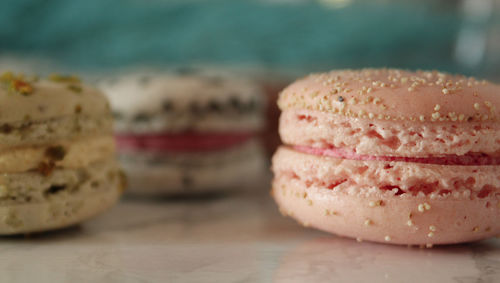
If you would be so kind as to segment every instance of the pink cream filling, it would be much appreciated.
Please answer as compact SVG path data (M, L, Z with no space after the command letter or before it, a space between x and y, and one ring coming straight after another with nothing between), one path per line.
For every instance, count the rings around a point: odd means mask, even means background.
M469 153L461 156L457 155L432 156L426 157L409 157L387 156L377 156L358 154L355 151L332 147L333 148L317 148L306 146L293 146L294 149L300 152L321 156L325 156L342 159L372 161L390 161L405 162L429 164L442 165L462 165L469 166L492 165L500 165L500 156L490 156L480 153Z
M244 143L256 135L252 133L203 133L183 132L185 133L169 134L140 134L116 135L116 141L119 149L132 150L147 150L165 152L171 151L174 152L191 152L208 151L226 149L230 147Z

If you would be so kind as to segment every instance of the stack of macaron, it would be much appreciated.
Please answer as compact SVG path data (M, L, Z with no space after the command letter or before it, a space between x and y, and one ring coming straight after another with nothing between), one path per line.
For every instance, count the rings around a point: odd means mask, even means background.
M218 75L183 69L176 72L128 72L116 78L102 80L98 84L111 100L112 109L116 120L116 138L119 150L119 158L128 176L130 193L148 195L168 194L201 193L225 190L238 190L255 182L265 171L265 161L258 135L264 124L265 103L260 90L253 82L236 76Z
M6 71L0 78L0 234L28 233L53 229L74 224L100 213L114 204L124 189L124 179L114 157L115 144L112 133L112 117L107 100L99 91L82 84L77 77L52 75L47 79L29 78Z
M415 72L393 69L365 69L361 70L343 70L311 75L295 82L281 92L278 105L282 111L279 129L283 144L273 156L273 195L282 213L293 217L304 225L356 239L395 244L424 245L461 243L482 239L500 234L500 112L500 86L473 78L436 72L419 71Z

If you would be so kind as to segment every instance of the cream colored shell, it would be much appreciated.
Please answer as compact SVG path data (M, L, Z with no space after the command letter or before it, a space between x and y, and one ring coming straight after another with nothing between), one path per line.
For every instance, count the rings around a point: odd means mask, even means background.
M42 121L76 114L99 115L109 112L109 106L105 97L97 90L88 86L77 84L82 89L77 91L71 90L69 84L62 82L54 82L46 80L39 80L38 82L29 82L33 88L33 92L27 95L9 91L5 85L0 85L0 124L22 121Z
M261 91L255 84L248 80L236 77L235 78L202 76L197 75L185 76L168 73L159 73L153 74L146 72L142 73L134 73L126 74L115 80L104 80L98 84L99 88L109 97L114 111L126 116L132 116L135 114L144 112L151 113L162 112L163 103L167 100L175 104L175 107L183 109L188 107L190 103L196 102L202 105L208 104L211 100L218 101L226 101L232 98L235 98L243 102L247 102L252 100L262 102Z

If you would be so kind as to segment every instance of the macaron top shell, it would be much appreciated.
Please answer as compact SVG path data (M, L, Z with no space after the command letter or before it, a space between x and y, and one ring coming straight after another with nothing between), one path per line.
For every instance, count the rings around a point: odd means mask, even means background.
M47 79L29 78L7 72L0 76L0 124L10 123L24 121L41 121L69 116L77 114L93 116L94 115L106 115L109 111L109 106L105 97L97 90L82 84L78 78L53 75Z
M435 71L418 71L414 72L395 69L364 69L360 70L343 70L320 74L313 74L295 82L283 90L277 102L281 110L292 109L303 109L314 110L356 118L387 120L405 120L419 122L496 122L500 114L500 86L489 82L463 76L446 74Z
M255 100L260 100L259 91L251 84L245 80L239 79L224 80L216 77L212 78L208 77L190 76L158 75L143 75L131 74L123 77L119 80L101 84L103 90L108 93L115 110L132 115L142 112L164 111L168 109L175 110L174 107L183 108L188 108L191 102L207 103L236 104L233 100L237 99L243 103L249 103ZM223 106L214 106L214 108Z
M104 80L98 83L99 87L109 97L116 120L117 131L121 133L176 132L187 130L201 131L248 130L259 130L263 124L264 101L259 87L251 81L237 77L203 75L199 74L180 74L164 72L153 73L149 72L130 72L116 79Z

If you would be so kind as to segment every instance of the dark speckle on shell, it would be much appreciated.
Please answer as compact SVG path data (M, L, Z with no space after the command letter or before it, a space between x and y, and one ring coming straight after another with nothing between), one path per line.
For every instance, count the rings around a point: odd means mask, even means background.
M195 115L199 115L203 113L203 109L202 108L197 102L194 101L189 104L189 109L191 113Z
M150 120L150 116L146 113L139 113L135 115L133 119L136 122L146 122Z
M221 111L222 109L221 105L216 101L212 100L211 100L208 105L208 109L209 107L210 111L217 112Z
M174 108L173 102L170 100L166 100L162 103L162 107L163 111L167 112L171 112Z

